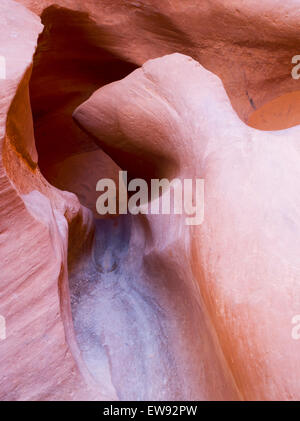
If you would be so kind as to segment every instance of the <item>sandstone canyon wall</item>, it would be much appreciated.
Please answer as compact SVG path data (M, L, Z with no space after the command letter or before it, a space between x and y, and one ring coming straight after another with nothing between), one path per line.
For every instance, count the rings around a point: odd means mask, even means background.
M5 59L5 76L0 81L0 259L1 263L0 314L5 322L5 337L0 339L0 400L300 400L298 342L291 337L293 315L300 314L299 253L300 207L297 183L300 177L299 118L299 82L291 77L292 57L299 53L298 30L300 15L299 2L223 0L132 0L0 0L0 56ZM103 177L117 181L120 169L128 171L129 180L138 177L148 181L158 178L186 180L205 179L204 219L201 225L187 226L184 215L120 215L101 217L96 211L96 182Z

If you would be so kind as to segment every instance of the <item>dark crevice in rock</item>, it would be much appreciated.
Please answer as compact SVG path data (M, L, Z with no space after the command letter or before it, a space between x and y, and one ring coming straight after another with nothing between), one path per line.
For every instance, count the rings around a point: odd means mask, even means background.
M61 181L58 174L67 159L73 156L94 151L99 149L92 139L81 130L72 120L72 113L76 107L88 98L95 90L104 85L120 79L133 71L137 67L130 63L120 60L101 47L102 36L98 26L90 19L86 13L77 12L55 6L51 6L44 11L41 18L45 28L39 38L38 45L34 58L33 70L30 85L30 93L37 151L39 156L39 165L42 172L49 182L58 188L73 191L72 186L68 186L66 180Z

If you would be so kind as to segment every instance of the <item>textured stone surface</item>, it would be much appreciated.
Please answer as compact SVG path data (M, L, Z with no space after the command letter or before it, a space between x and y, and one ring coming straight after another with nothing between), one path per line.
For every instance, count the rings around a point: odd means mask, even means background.
M48 184L41 175L37 166L33 135L31 109L28 99L28 82L31 70L31 64L38 36L42 29L38 18L22 6L10 0L2 0L0 6L1 23L0 40L0 54L6 57L7 69L7 79L0 81L1 90L0 97L1 104L0 115L1 156L0 177L0 219L1 223L0 250L1 271L0 312L6 320L6 339L0 342L0 400L38 400L99 399L102 395L95 385L82 360L74 337L69 300L67 269L68 223L77 218L77 231L83 236L88 227L90 217L87 210L83 211L76 197L69 193L60 192Z
M44 10L54 4L64 8L88 14L98 26L98 37L102 47L114 53L121 58L141 66L146 60L177 52L191 56L206 68L219 76L222 80L234 108L242 119L246 121L253 111L273 99L285 93L298 89L298 81L291 78L292 63L291 58L299 53L298 41L300 12L298 2L294 0L285 1L277 0L255 0L250 3L242 0L195 0L191 1L173 0L164 1L158 0L101 0L101 6L98 0L79 1L71 0L18 0L37 13L42 14Z
M298 52L299 7L297 1L196 0L192 2L148 0L0 0L0 53L7 61L7 79L0 81L0 256L1 263L0 316L5 316L7 339L0 338L0 400L194 399L201 400L299 399L298 342L291 339L291 319L299 310L299 211L298 194L299 166L298 127L272 132L299 124L299 81L291 79L292 59ZM102 177L116 179L120 168L128 170L131 177L205 178L205 219L202 226L187 228L183 215L119 216L113 219L99 218L95 211L95 182Z
M144 154L166 178L205 178L205 217L202 226L184 227L183 216L170 221L162 216L150 216L149 221L151 229L151 248L159 250L162 259L169 250L169 268L184 269L182 284L194 287L194 295L198 297L201 309L208 317L212 331L216 332L217 342L214 347L222 353L234 380L234 384L241 398L249 400L299 399L298 379L299 375L298 343L291 338L291 318L297 313L299 304L299 197L298 193L299 167L299 127L277 132L263 132L248 127L239 119L232 107L220 80L191 58L177 54L150 61L123 80L101 88L86 102L75 111L74 118L89 132L101 142L108 142L112 148L129 150L138 157ZM213 354L209 352L208 362Z

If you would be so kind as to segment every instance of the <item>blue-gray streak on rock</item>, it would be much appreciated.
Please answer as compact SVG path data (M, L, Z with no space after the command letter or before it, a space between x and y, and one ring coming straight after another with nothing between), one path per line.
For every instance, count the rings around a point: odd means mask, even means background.
M143 215L135 216L128 214L111 219L95 220L93 237L88 239L79 254L69 266L69 276L72 312L76 336L84 361L105 395L117 397L122 400L204 400L209 398L203 384L207 383L206 353L211 353L209 334L200 308L186 282L178 273L177 263L169 259L169 251L156 249L147 217Z
M131 215L95 221L95 231L91 255L81 263L81 269L70 274L70 282L72 311L77 339L85 360L90 371L103 387L116 391L118 397L123 400L130 399L156 399L169 398L164 393L177 387L176 368L168 347L167 333L164 311L159 305L149 286L145 283L142 265L144 244L137 244L129 246L132 233Z

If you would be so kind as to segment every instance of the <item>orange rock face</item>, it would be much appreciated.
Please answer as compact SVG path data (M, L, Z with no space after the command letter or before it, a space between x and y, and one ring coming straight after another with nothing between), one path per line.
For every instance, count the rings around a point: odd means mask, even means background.
M1 33L1 55L6 58L6 79L1 81L1 182L1 245L0 250L2 266L0 303L1 313L6 322L6 339L0 342L1 373L0 378L0 395L2 400L85 399L99 399L102 395L95 385L81 358L75 339L72 325L67 272L68 226L75 218L81 235L87 231L90 217L86 211L81 208L77 198L70 193L58 191L43 178L37 166L37 157L33 133L32 117L29 99L28 83L31 72L31 64L38 36L43 29L38 18L22 6L9 0L5 0L0 5L1 15L3 19ZM12 23L10 15L15 16Z
M298 147L299 83L291 77L292 57L299 54L297 44L300 15L296 2L259 1L249 4L240 0L226 1L101 0L78 1L72 0L1 0L0 7L1 24L0 37L0 259L2 263L0 295L0 400L296 400L300 399L298 343L292 336L292 318L299 313L299 208L298 189L300 152ZM128 181L139 176L150 186L153 179L204 180L204 218L199 225L187 225L185 214L119 214L105 218L97 212L97 181L104 178L117 182L120 169L128 171ZM150 205L146 196L143 206Z

